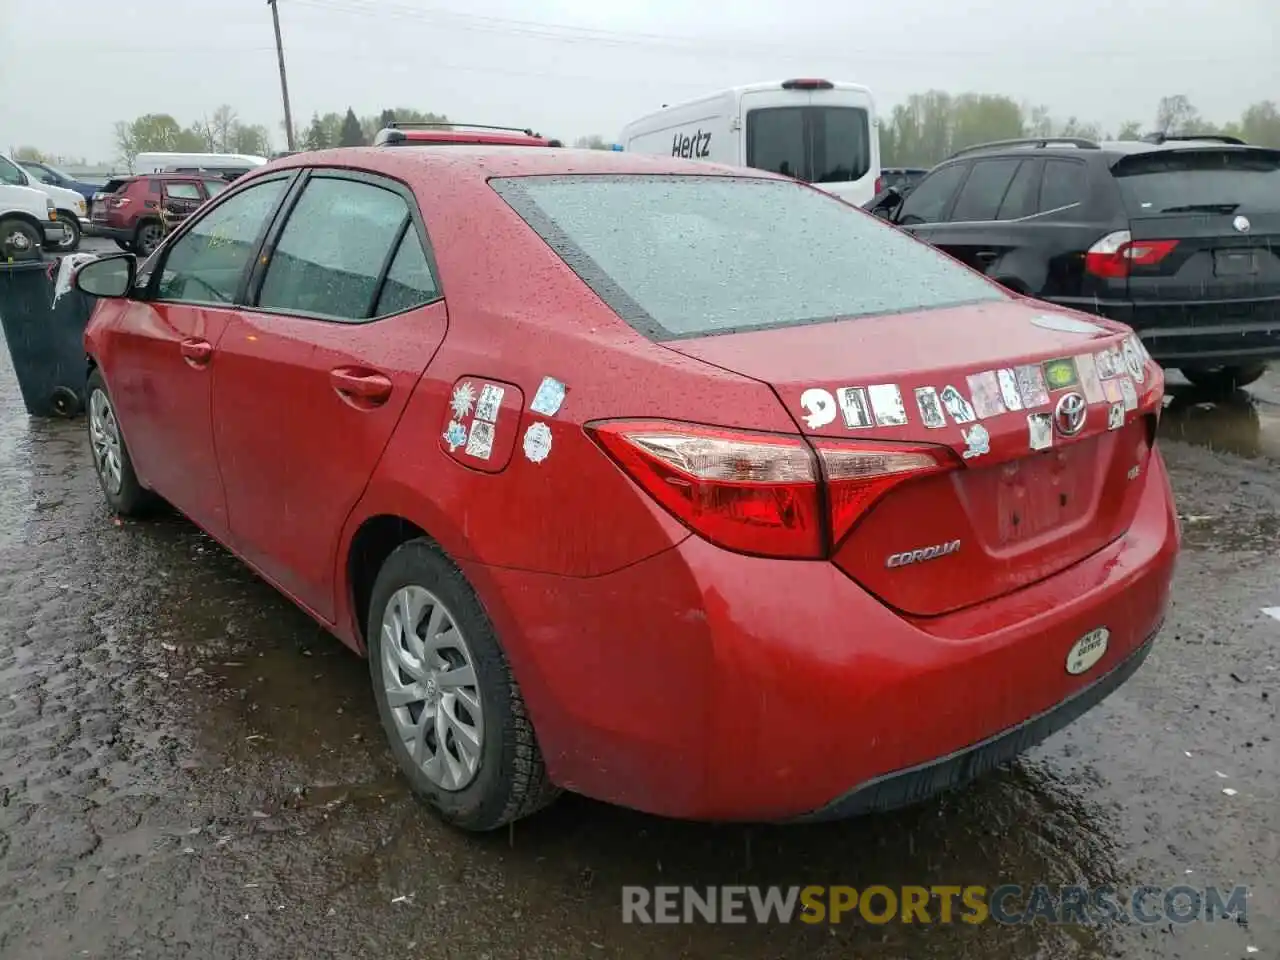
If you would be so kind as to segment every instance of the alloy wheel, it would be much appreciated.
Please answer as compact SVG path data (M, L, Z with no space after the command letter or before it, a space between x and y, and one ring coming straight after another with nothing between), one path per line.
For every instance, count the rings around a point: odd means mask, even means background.
M119 495L123 482L122 449L118 425L108 397L101 389L95 389L90 399L89 429L95 466L104 484L113 495Z

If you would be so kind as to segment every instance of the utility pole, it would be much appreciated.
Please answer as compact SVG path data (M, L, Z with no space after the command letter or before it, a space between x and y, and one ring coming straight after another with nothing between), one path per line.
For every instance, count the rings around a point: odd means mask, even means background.
M288 150L292 152L296 149L294 127L292 121L280 24L277 7L277 0L266 0L272 11L277 51L284 112Z

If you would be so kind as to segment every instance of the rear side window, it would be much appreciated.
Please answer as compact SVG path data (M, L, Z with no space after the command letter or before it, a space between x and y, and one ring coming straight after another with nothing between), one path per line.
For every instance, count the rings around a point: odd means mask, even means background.
M1112 168L1129 214L1135 216L1180 212L1231 212L1238 208L1275 210L1280 207L1280 151L1258 149L1217 150L1215 149L1157 151L1131 155L1117 162Z
M374 305L374 295L387 262L409 217L408 205L398 193L366 182L319 176L309 182L290 215L273 253L257 301L262 308L293 311L350 321L367 320Z
M995 220L1001 204L1018 168L1020 161L1015 159L995 159L977 161L963 187L949 218L953 222L966 222Z
M210 197L217 195L224 190L230 185L228 181L220 179L203 180L205 189Z
M830 183L856 181L868 175L871 162L869 117L866 110L855 107L798 106L752 109L747 114L747 165L809 182Z
M940 220L947 206L964 177L968 167L962 163L942 168L928 175L910 194L904 202L898 220L902 224L933 223Z
M819 191L778 180L689 176L562 176L495 179L490 183L597 295L638 331L657 340L824 321L1006 299L1006 293L933 248Z
M418 233L411 227L407 230L389 270L375 310L375 315L384 316L404 311L430 302L438 298L439 292L429 265Z
M1019 166L1000 206L997 219L1003 221L1014 220L1034 214L1037 208L1037 194L1039 183L1040 162L1036 160L1023 160Z
M1048 159L1045 163L1044 173L1040 192L1039 212L1055 211L1083 202L1086 189L1086 168L1083 163L1067 160Z
M199 201L203 198L196 183L179 181L165 183L165 192L169 198L180 200L192 200Z

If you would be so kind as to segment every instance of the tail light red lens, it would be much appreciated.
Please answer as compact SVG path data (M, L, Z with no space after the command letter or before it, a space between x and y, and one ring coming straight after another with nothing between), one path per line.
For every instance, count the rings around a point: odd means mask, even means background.
M870 506L898 484L952 467L955 459L947 448L828 440L809 442L801 436L761 433L663 421L612 421L587 425L588 433L649 496L693 531L721 547L745 554L796 559L821 559L828 556Z
M883 177L877 177L874 183L873 195L878 195L883 189Z
M1129 231L1116 231L1102 238L1087 251L1085 258L1085 268L1088 273L1102 278L1121 279L1129 276L1134 266L1150 266L1158 263L1170 254L1178 245L1179 240L1147 240L1133 241Z

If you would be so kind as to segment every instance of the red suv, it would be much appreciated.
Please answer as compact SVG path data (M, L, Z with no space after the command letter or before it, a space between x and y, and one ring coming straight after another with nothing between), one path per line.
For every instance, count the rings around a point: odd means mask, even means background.
M393 755L413 787L450 822L489 830L540 808L562 788L661 814L698 819L831 818L908 803L1002 763L1085 712L1140 667L1164 618L1180 538L1168 478L1155 442L1164 378L1127 327L1020 297L918 240L821 191L782 176L688 160L599 151L456 146L445 149L350 149L298 154L249 173L181 226L144 265L118 254L81 267L75 284L101 299L86 331L88 430L96 470L111 509L136 515L163 497L369 660L372 690Z
M197 209L203 202L229 186L228 181L218 177L201 177L188 174L151 174L110 181L101 193L95 195L92 205L91 222L93 235L111 238L123 249L145 256L150 255L166 233Z

